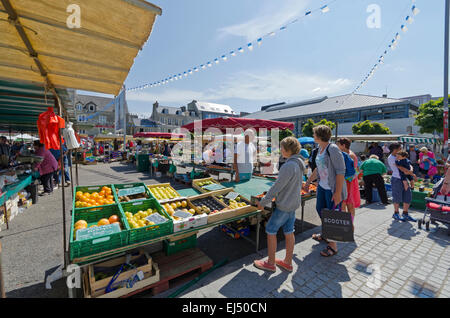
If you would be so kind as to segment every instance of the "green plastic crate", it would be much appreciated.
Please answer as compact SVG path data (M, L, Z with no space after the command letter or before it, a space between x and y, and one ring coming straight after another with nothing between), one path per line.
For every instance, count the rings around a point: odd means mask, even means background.
M147 187L144 183L131 183L127 184L114 184L113 187L113 192L115 199L118 204L129 203L127 202L119 202L119 198L117 194L117 190L142 186L145 188L145 192L148 198L146 199L138 199L130 201L130 202L134 202L144 200L151 199L155 199Z
M115 204L99 206L97 207L105 207L115 205L118 203L116 196L114 196L114 190L111 184L106 184L108 185L103 185L83 186L78 186L74 187L73 200L73 204L72 208L74 212L75 210L80 211L85 211L92 208L93 207L81 208L77 208L75 207L76 197L76 192L80 191L84 193L88 192L86 193L100 192L103 186L104 187L105 186L111 188L114 198Z
M125 217L118 205L108 205L101 207L94 207L82 209L77 209L73 211L72 218L70 236L70 257L71 259L83 257L100 253L122 247L128 245L128 239L129 227ZM74 226L77 221L84 220L88 223L88 227L94 224L97 224L100 219L104 218L108 218L113 215L117 215L120 219L122 231L121 232L109 235L101 236L95 238L78 241L74 240Z
M192 235L192 236L172 242L168 241L169 240L164 240L163 244L166 255L169 256L187 249L196 247L197 245L197 234Z
M140 211L144 211L150 208L154 210L156 209L159 214L167 218L167 222L161 224L148 226L136 229L132 229L126 220L129 231L129 243L132 244L141 242L149 240L163 236L173 234L173 221L167 213L158 202L156 199L151 199L147 200L138 201L132 202L122 203L119 205L124 216L125 212L129 212L133 214L133 215Z
M413 191L412 193L412 197L411 208L413 208L421 210L425 210L426 208L426 203L425 199L428 195L429 194L425 192Z

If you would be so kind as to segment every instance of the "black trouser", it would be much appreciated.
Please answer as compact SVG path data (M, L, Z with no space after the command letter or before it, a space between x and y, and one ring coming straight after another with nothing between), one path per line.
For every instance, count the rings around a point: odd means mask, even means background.
M372 192L373 186L374 184L377 189L382 203L387 204L388 202L386 190L384 181L383 177L379 174L373 174L375 175L364 176L363 178L365 186L365 196L368 203L372 202Z
M53 174L53 172L41 176L41 181L43 185L44 189L44 192L50 193L53 192L53 185L52 180L54 172Z

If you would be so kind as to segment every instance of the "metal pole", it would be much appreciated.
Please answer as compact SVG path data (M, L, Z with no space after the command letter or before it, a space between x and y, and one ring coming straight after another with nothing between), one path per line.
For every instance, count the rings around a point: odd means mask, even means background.
M4 283L2 269L2 246L0 241L0 298L6 298L4 287Z
M66 212L65 203L65 183L64 166L63 151L62 134L62 130L60 127L59 131L60 151L60 157L61 167L60 169L61 173L62 197L62 201L63 223L63 255L65 255L66 251L66 219L65 210ZM61 103L58 98L54 101L58 103L59 112L59 116L62 117L62 108ZM65 256L64 259L64 268L67 268L67 264Z
M448 140L448 128L449 122L448 118L449 113L448 96L448 86L449 64L449 20L450 0L445 0L445 29L444 52L444 92L443 96L444 108L444 155L446 159L449 155L448 151L449 149Z

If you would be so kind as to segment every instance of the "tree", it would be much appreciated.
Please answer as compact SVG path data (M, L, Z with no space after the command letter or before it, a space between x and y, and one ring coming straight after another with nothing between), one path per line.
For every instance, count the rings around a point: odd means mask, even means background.
M309 120L304 124L302 128L302 132L303 136L308 137L313 137L313 128L320 125L325 125L329 127L330 127L331 130L334 130L336 128L336 124L333 122L329 121L325 119L322 119L320 122L316 123L311 119L307 119Z
M414 117L416 118L415 125L420 127L420 133L428 133L433 134L434 132L443 133L443 98L440 99L434 102L433 100L420 106L419 109L419 113Z
M282 129L279 133L279 141L282 142L280 141L287 137L293 136L293 132L291 130L287 129L283 130Z
M376 122L372 122L369 120L368 120L355 124L352 126L352 130L355 135L379 135L392 134L392 133L389 128L384 125L384 124Z

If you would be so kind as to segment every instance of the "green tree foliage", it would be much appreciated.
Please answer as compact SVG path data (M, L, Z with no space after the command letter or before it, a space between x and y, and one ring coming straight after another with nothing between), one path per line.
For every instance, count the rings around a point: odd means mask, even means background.
M353 125L352 130L355 135L377 135L392 134L392 133L388 127L387 127L383 124L375 122L371 122L370 120L367 120Z
M292 131L288 129L284 130L280 130L279 135L279 141L283 140L284 138L289 137L294 135Z
M311 119L307 119L309 120L303 125L302 130L302 135L306 137L313 137L313 128L320 125L325 125L329 127L330 127L331 130L334 130L336 128L336 124L334 122L326 120L327 119L322 119L320 122L316 123Z
M419 109L419 113L414 117L416 118L415 125L420 127L420 133L432 133L436 132L441 133L443 132L443 98L436 101L431 101L420 106Z

